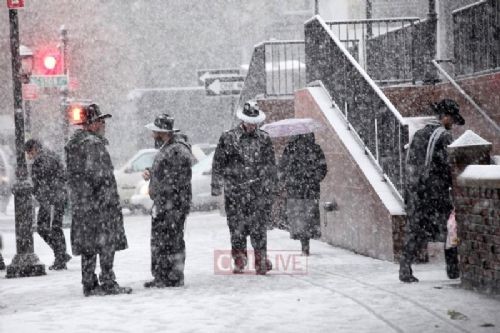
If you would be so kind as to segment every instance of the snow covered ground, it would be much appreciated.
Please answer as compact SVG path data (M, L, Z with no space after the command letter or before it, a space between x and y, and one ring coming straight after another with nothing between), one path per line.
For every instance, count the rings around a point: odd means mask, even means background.
M316 241L311 242L312 255L308 259L307 274L256 276L252 274L240 275L214 275L214 250L229 250L229 236L224 218L216 212L190 214L187 222L186 237L187 254L185 287L168 289L145 289L142 284L151 278L149 245L150 221L148 216L126 216L125 223L130 249L118 253L115 262L115 271L120 284L135 288L132 295L83 298L80 282L80 257L75 257L69 263L67 271L57 272L47 270L47 276L7 280L3 271L0 277L0 332L275 332L500 332L500 300L458 288L458 282L446 279L441 255L429 264L415 266L416 276L421 279L421 283L408 285L398 282L398 266L393 263L368 258ZM3 235L5 246L3 253L8 265L15 252L13 216L0 214L0 231ZM268 249L297 251L300 246L298 242L290 240L287 233L279 230L269 232ZM52 263L53 257L47 245L35 234L35 252L47 266Z

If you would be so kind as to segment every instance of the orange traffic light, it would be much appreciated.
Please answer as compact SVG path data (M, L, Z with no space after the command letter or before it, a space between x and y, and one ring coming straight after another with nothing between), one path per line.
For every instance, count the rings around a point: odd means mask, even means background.
M80 105L70 105L68 109L68 112L69 122L74 125L80 124L85 121L85 116L83 111L83 107Z

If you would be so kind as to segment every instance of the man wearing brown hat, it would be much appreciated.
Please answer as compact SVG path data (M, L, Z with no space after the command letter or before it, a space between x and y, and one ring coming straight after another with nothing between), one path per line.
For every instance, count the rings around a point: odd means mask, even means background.
M242 109L238 110L237 116L242 121L237 127L222 134L214 155L212 171L212 196L221 195L223 190L232 250L232 257L234 261L234 274L244 273L247 262L247 237L249 236L254 250L256 274L263 275L272 269L271 262L267 258L267 227L269 223L277 175L273 145L269 136L266 132L259 129L258 125L265 120L265 114L259 108L255 101L247 101Z
M127 240L125 234L121 209L111 159L106 147L108 142L105 138L106 119L112 116L108 114L102 114L97 104L71 105L73 114L79 121L74 125L80 125L84 128L75 131L65 147L68 183L71 193L72 214L71 237L72 251L74 255L81 255L82 276L83 292L85 296L131 293L132 289L127 287L120 287L116 281L113 269L115 251L127 249ZM97 257L99 255L101 273L98 280L95 272Z
M179 134L179 130L173 127L174 118L166 114L157 117L153 123L147 124L146 128L150 129L156 146L159 150L153 162L151 170L145 172L145 179L149 179L149 194L154 203L152 210L151 250L151 270L154 279L143 284L147 288L179 287L184 285L185 244L184 239L184 229L185 221L190 210L192 196L191 187L191 180L192 174L191 169L193 158L190 145L185 135Z
M447 146L453 141L450 131L454 124L464 125L465 121L459 113L459 107L455 101L448 99L443 99L439 103L431 105L438 118L416 132L410 144L406 161L406 175L405 198L407 219L403 249L400 264L399 279L403 282L410 283L419 281L413 274L411 266L419 250L429 241L444 241L446 235L447 221L453 209L450 192L452 184L451 169L448 161ZM449 278L454 279L459 277L457 248L445 249L446 270Z

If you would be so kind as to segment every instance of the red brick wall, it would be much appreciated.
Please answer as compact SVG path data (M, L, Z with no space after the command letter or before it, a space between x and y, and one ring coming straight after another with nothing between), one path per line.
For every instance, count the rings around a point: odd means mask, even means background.
M433 115L429 109L429 103L438 101L443 98L451 98L456 100L461 107L461 113L467 122L464 126L455 126L453 133L455 138L461 135L466 130L470 129L493 144L493 154L500 154L500 135L494 129L458 92L450 83L443 83L433 86L396 86L383 88L383 91L403 116L414 116ZM500 73L495 73L471 78L458 81L461 86L483 109L498 125L500 122Z
M321 215L322 239L331 244L373 257L386 260L395 260L395 249L400 249L400 224L404 222L402 218L398 220L390 214L341 140L325 117L320 108L307 89L296 91L295 98L295 116L313 118L323 123L326 129L316 133L316 142L321 145L326 157L328 168L328 173L321 185L321 203L334 200L338 205L338 211L325 213L321 208Z
M500 293L500 188L486 188L472 185L460 187L456 190L455 201L458 236L460 240L459 250L460 260L461 280L464 287L478 289L490 293Z

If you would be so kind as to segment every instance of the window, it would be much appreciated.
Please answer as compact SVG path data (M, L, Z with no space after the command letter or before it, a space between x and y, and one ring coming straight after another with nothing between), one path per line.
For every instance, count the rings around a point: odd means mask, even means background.
M149 168L152 166L156 152L149 152L141 155L132 162L132 169L134 172L138 172L143 171L147 168Z

